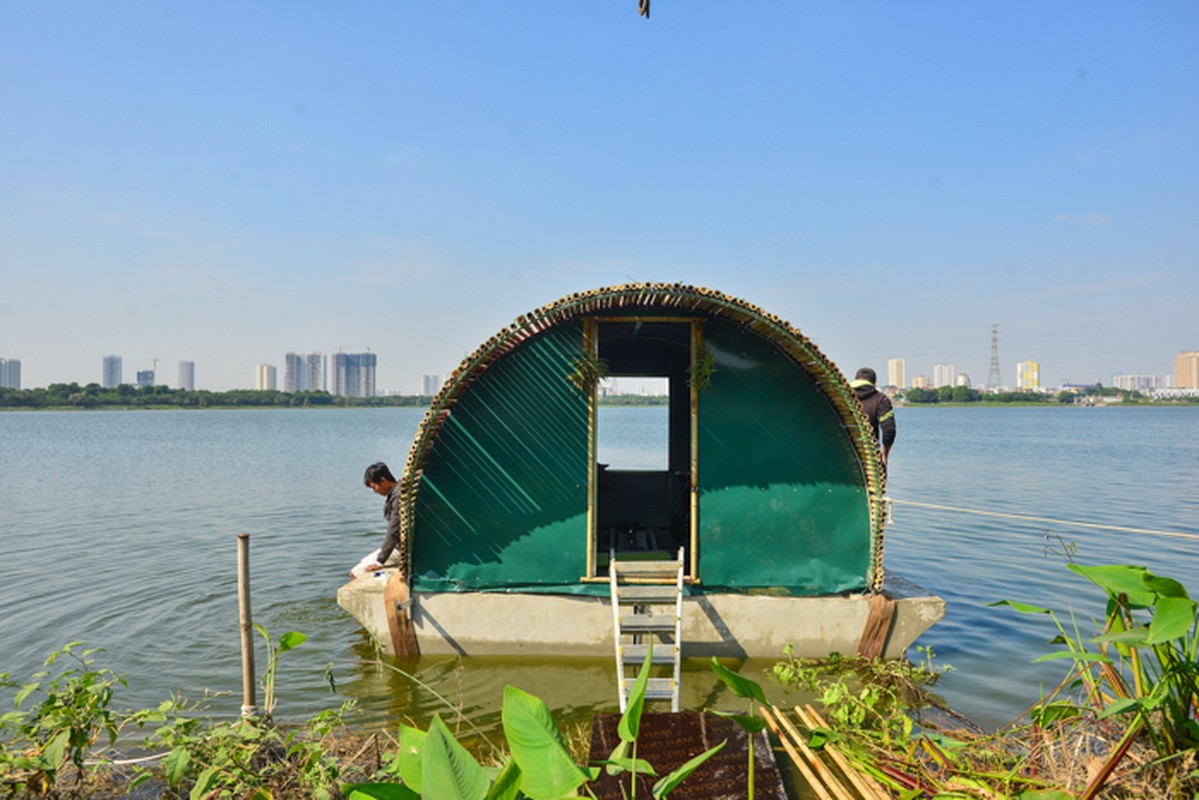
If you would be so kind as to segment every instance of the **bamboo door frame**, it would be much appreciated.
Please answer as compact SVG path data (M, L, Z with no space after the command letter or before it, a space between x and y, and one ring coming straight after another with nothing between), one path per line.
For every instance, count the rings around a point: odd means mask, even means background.
M588 400L588 480L587 503L587 553L585 581L608 580L597 576L596 571L598 472L598 381L591 388ZM697 360L703 346L703 317L588 316L583 319L583 348L589 359L598 359L598 340L597 329L600 324L625 323L689 325L690 331L690 374L694 375ZM699 583L698 570L699 543L698 538L698 388L693 380L689 382L689 402L690 472L688 484L690 556L687 574L687 583Z

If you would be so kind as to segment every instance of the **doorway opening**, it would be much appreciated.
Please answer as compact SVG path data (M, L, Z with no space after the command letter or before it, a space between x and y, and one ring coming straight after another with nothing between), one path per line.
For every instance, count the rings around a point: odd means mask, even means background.
M692 549L693 432L692 395L689 379L694 349L694 322L688 319L612 319L594 319L589 329L594 353L606 364L611 378L598 387L592 422L596 440L594 468L592 474L592 536L595 577L606 576L610 552L615 550L620 558L675 559L681 546L687 555ZM630 392L637 392L636 404L630 403Z

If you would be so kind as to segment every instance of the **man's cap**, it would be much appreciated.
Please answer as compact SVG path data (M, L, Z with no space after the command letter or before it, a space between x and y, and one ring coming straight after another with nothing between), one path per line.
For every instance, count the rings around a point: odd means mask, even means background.
M876 371L871 368L867 367L859 368L855 375L855 382L858 380L863 380L867 381L871 384L875 384L877 379Z

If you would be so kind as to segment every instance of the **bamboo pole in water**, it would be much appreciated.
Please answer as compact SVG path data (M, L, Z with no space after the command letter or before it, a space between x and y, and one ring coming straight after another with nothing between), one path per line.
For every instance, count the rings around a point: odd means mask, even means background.
M238 533L238 586L242 655L243 691L243 702L240 713L244 717L257 715L255 689L255 673L252 619L249 576L249 533Z

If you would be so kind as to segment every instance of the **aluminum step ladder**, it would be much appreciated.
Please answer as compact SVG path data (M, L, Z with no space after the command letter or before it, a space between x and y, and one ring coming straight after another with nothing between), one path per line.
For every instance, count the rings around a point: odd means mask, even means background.
M649 650L649 642L654 641L652 665L661 673L662 667L673 666L672 677L649 677L646 693L646 701L671 701L671 711L679 711L679 696L684 569L684 550L679 548L677 560L617 560L615 550L611 550L608 569L615 635L615 653L618 691L621 713L625 711L629 694Z

